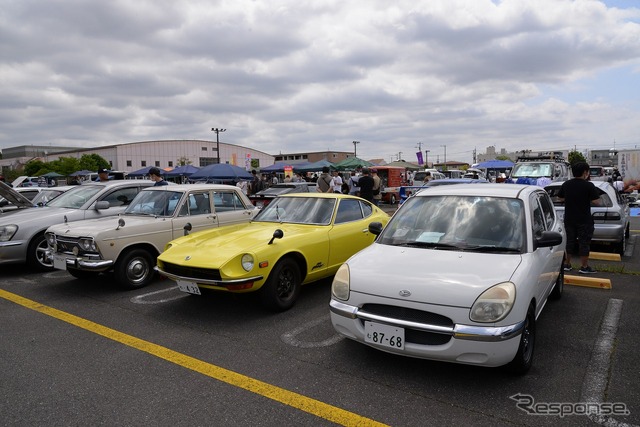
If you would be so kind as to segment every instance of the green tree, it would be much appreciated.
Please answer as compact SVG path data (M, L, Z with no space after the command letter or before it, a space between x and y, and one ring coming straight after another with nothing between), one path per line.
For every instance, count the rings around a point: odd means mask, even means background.
M28 176L38 176L37 173L42 170L46 170L45 163L40 160L33 160L28 162L27 162L24 167L24 174Z
M110 169L110 165L108 161L107 161L102 157L96 154L88 154L90 155L84 154L79 160L79 169L84 169L93 171L97 171L100 168L105 168Z
M509 161L511 160L509 156L507 155L498 155L497 157L496 155L496 160L509 160Z
M49 163L51 170L65 176L69 176L72 173L81 169L79 160L77 158L69 157L60 157L60 158Z
M183 156L183 157L178 158L176 161L176 165L179 166L183 166L192 164L192 162L187 158Z
M584 156L579 152L577 150L573 150L568 153L568 160L571 165L572 165L579 162L586 162L586 160Z

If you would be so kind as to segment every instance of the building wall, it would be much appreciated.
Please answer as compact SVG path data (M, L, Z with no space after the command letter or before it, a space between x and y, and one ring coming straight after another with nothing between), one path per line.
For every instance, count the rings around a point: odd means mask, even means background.
M311 162L311 163L324 160L334 163L339 162L353 156L352 152L325 151L323 152L314 152L292 153L279 154L274 156L274 162L290 162L294 163Z
M86 149L76 149L47 155L46 161L51 161L63 157L72 157L79 158L86 154L96 154L102 157L110 163L113 170L131 172L147 166L157 166L161 168L176 167L179 159L186 158L193 166L200 167L216 163L218 158L216 141L192 140L165 140L163 141L152 141L138 142ZM237 145L220 142L220 163L227 163L250 169L250 163L246 166L247 160L257 160L261 168L274 164L274 157L266 153ZM34 157L19 157L0 160L0 166L19 167Z

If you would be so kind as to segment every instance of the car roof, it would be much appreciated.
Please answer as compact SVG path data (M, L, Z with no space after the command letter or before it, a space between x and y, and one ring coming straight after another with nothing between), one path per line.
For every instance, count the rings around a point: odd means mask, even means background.
M232 189L235 190L240 191L240 189L233 185L221 184L193 183L195 184L172 184L164 186L152 186L144 189L143 191L170 191L211 190L228 190Z
M429 191L421 191L413 197L426 197L440 195L453 195L476 196L488 196L512 198L525 198L529 194L538 191L544 191L542 187L530 185L495 183L488 183L483 185L467 184L436 186L432 187Z
M608 181L588 181L598 188L602 189L603 191L610 187L610 188L614 188L613 187ZM567 181L562 181L558 182L554 182L547 185L544 187L558 187L562 185L562 184Z
M448 179L434 180L430 181L423 187L431 187L444 185L455 184L469 183L473 184L478 183L488 183L489 181L483 178L446 178Z

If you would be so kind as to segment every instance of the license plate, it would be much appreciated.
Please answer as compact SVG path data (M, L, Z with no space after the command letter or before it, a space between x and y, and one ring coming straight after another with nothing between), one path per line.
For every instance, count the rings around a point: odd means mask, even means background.
M199 288L196 283L188 281L178 280L177 282L179 290L183 292L184 292L197 295L201 295L201 292Z
M67 270L66 257L63 255L57 254L53 254L53 264L54 268L62 270Z
M373 322L365 321L365 342L372 343L386 347L403 350L404 348L405 333L404 328L390 326Z

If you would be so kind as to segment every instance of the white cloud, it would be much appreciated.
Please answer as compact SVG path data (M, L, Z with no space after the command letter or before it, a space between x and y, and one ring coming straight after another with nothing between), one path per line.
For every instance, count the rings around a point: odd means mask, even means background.
M640 64L640 9L609 7L597 0L450 0L341 2L335 1L135 1L37 1L5 2L0 22L0 148L24 144L98 145L157 139L215 139L210 127L225 127L224 141L273 153L331 149L351 152L354 140L359 140L358 156L387 159L400 152L411 161L419 141L432 158L447 145L447 158L469 162L474 148L482 151L489 145L507 149L602 148L615 138L618 144L639 144L637 128L640 116L638 71ZM610 70L620 70L623 89L611 90L615 83L605 80Z

